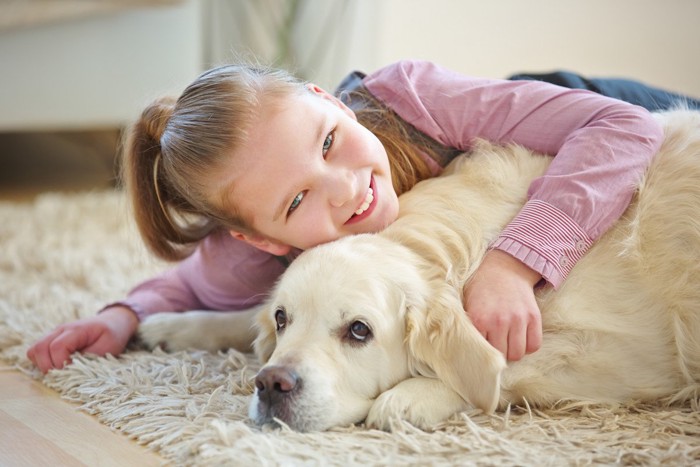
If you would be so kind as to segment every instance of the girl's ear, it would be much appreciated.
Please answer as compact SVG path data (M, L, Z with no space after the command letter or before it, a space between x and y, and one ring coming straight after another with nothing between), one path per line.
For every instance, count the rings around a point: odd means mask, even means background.
M260 250L265 251L275 256L282 256L286 255L291 251L292 247L289 245L278 242L274 240L255 235L244 234L233 230L228 231L232 237L245 242Z
M330 102L340 108L348 115L354 119L356 119L355 113L337 97L318 86L312 83L307 83L306 86L309 91L318 96L329 101Z

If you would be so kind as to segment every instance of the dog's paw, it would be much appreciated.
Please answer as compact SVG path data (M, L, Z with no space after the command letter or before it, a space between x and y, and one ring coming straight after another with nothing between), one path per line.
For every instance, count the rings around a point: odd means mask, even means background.
M188 311L183 313L158 313L149 316L140 323L137 333L137 339L150 350L158 346L169 352L176 352L180 350L197 349L213 352L231 346L226 344L226 323L221 319L225 313L205 311Z
M469 407L458 394L450 389L437 379L421 377L415 377L401 382L391 389L381 394L373 404L366 419L366 426L391 431L391 421L395 419L402 419L421 429L428 429L445 420L456 413Z
M177 351L189 349L218 350L216 349L208 349L206 337L197 331L198 326L194 325L192 312L180 313L159 313L148 316L141 322L137 331L137 340L150 349L160 346L162 348L167 351Z
M199 311L190 311L178 313L159 313L149 316L142 321L137 331L136 339L150 349L159 346L167 351L176 351L192 349L206 350L211 352L232 348L242 352L249 352L256 335L253 326L254 319L260 308L252 308L248 310L233 312Z

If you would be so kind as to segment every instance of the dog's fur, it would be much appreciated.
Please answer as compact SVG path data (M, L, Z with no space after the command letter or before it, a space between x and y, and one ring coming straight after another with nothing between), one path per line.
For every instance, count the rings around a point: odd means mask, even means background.
M482 143L469 156L460 158L444 176L423 182L401 197L400 218L381 233L352 236L304 252L287 270L258 317L259 334L254 347L265 365L259 374L249 415L259 424L278 419L299 430L317 430L367 420L367 425L388 428L391 418L400 417L425 428L473 405L488 412L512 402L544 407L565 400L613 403L643 400L682 400L698 396L700 368L700 113L681 110L658 115L666 131L666 139L626 213L581 259L558 291L544 287L536 293L543 320L543 344L541 350L507 366L503 357L474 329L462 307L461 292L492 241L523 205L530 181L544 172L550 159L517 147L495 147ZM188 334L174 339L169 329L191 329L190 321L206 326L208 314L187 314L155 316L142 324L141 336L152 345L165 341L171 348L200 347L213 335L226 335L226 327L215 323L199 335ZM276 332L276 318L283 310L287 322Z

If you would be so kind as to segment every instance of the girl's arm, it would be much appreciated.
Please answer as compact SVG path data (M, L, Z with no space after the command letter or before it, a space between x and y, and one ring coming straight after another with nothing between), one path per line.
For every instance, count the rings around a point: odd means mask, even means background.
M629 204L637 185L663 140L663 130L645 109L587 91L572 90L540 82L518 82L472 78L441 68L429 62L405 61L387 67L365 78L363 84L373 94L419 130L450 147L467 151L476 137L499 143L516 143L538 152L556 156L546 173L531 184L525 206L494 242L474 277L464 289L464 306L476 328L511 361L540 348L542 336L540 311L535 300L533 286L542 277L555 288L560 286L576 263L590 247L622 214Z
M219 232L206 237L192 255L171 269L156 277L140 284L131 291L127 298L116 303L133 309L140 319L154 313L166 311L182 311L199 309L208 310L228 310L232 311L248 309L262 302L277 279L286 268L279 259L232 237L227 232Z
M417 128L447 146L468 150L476 137L499 143L517 143L538 152L556 156L546 174L533 182L529 191L529 200L520 213L492 246L507 252L538 272L555 287L560 286L573 266L590 247L622 214L629 204L638 183L662 141L663 132L656 120L644 109L587 91L569 89L535 81L508 81L468 77L442 68L429 62L405 61L385 68L367 77L363 82L367 89Z
M41 338L28 349L27 356L43 373L55 368L63 368L74 352L117 355L123 352L129 340L137 330L140 320L149 315L160 312L200 309L213 310L239 310L248 309L260 303L284 269L283 264L276 258L226 234L212 234L204 240L192 255L164 274L138 285L125 300L107 306L97 315L61 325Z

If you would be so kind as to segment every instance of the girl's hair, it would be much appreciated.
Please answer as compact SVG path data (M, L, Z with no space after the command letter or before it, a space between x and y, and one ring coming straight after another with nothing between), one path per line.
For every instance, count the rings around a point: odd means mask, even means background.
M345 95L346 99L350 102L358 101L362 103L355 111L358 121L372 132L382 143L387 153L391 169L392 182L395 192L399 195L409 190L417 183L432 176L432 170L426 161L426 156L435 161L439 165L443 165L455 155L456 151L443 145L415 128L399 116L395 112L373 96L363 87L359 87Z
M167 260L179 260L189 255L198 242L216 229L223 228L252 233L249 222L225 198L211 199L211 185L215 174L219 173L234 150L245 141L247 132L264 99L305 92L304 83L283 70L247 65L229 65L206 71L186 88L178 99L161 98L148 105L128 132L123 154L122 176L129 194L138 228L147 246L158 256Z
M217 229L234 229L242 233L254 234L250 223L240 211L224 196L211 198L212 177L222 169L232 153L243 143L264 99L306 92L303 82L283 70L247 65L229 65L207 71L186 88L179 99L161 98L150 104L128 131L123 153L122 176L129 194L138 228L148 248L164 260L178 260L188 256L199 241ZM355 112L359 122L375 134L385 146L391 167L393 184L398 195L407 191L420 180L430 177L431 172L420 151L438 161L444 147L416 130L361 88L356 96L367 104Z

